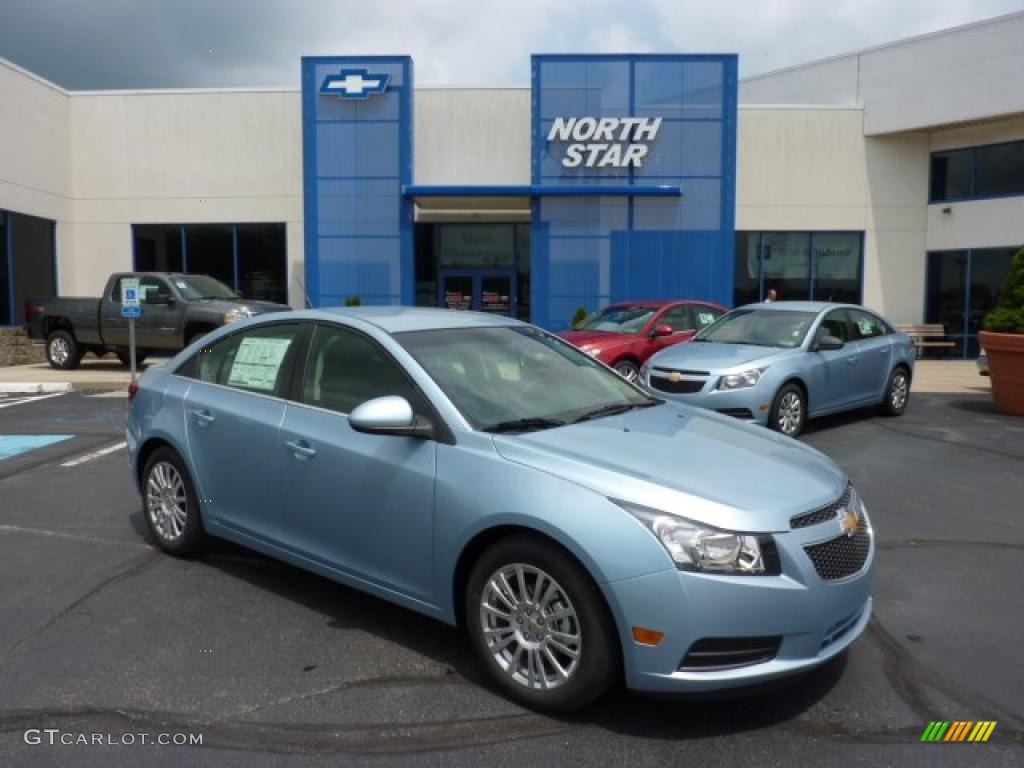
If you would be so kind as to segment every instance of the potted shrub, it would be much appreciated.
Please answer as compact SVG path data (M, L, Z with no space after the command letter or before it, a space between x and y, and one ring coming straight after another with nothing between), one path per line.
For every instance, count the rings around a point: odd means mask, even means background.
M361 298L357 295L353 295L355 296L350 296L346 299L345 304L346 307L358 307L363 305Z
M581 306L577 308L571 321L571 327L575 328L587 318L588 314L587 310Z
M1024 247L1013 258L1010 273L1002 288L996 306L984 319L982 331L979 335L980 344L987 354L996 409L1005 413L1024 416Z

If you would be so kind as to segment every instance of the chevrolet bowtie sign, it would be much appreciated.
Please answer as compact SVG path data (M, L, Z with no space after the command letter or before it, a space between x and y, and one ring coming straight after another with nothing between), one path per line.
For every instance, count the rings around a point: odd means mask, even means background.
M628 117L623 118L605 117L559 117L554 120L547 137L548 142L574 142L567 146L560 164L566 168L641 168L649 152L650 144L656 137L662 122L662 118Z
M372 95L383 93L386 89L390 79L390 75L383 73L371 74L365 69L344 69L340 73L326 76L320 89L320 94L333 94L345 99L365 99Z

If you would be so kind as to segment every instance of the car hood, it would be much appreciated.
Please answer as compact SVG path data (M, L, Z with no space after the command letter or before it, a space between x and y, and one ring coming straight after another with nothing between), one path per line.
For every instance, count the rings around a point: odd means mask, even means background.
M631 341L636 337L632 334L625 334L596 331L569 330L557 333L559 337L580 348L597 347L605 347Z
M741 366L760 365L769 365L797 353L800 349L784 349L763 346L692 341L686 344L673 346L659 353L652 358L651 365L655 366L681 369L717 371Z
M788 530L790 517L833 503L844 491L847 481L845 474L825 455L792 439L720 415L679 404L669 403L577 424L519 435L498 435L493 438L495 449L504 458L569 480L606 496L731 530L761 532Z
M255 314L284 311L290 310L291 306L264 301L240 299L236 300L226 299L198 299L195 303L216 312L228 312L241 306L247 307Z

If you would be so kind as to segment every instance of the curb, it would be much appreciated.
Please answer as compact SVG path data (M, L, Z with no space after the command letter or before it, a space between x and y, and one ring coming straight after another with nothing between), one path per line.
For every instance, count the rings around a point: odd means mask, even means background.
M70 382L49 382L45 383L23 382L6 383L0 382L0 394L17 395L63 393L72 391L72 386Z

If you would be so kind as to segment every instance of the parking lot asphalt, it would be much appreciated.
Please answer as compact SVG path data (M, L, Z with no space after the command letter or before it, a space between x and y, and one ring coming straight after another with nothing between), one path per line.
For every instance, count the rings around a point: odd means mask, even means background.
M198 560L177 560L158 553L148 535L122 447L125 399L70 394L0 409L0 435L74 435L0 461L0 766L239 765L707 765L1022 765L1024 759L1024 601L1021 597L1024 547L1024 420L996 415L986 395L915 395L904 418L891 420L860 412L813 423L803 439L839 461L865 498L878 536L879 564L874 618L864 636L841 659L778 689L724 701L661 701L616 693L576 717L542 717L511 704L487 688L459 631L297 569L223 543ZM201 746L26 744L25 729L49 729L74 734L202 733ZM931 720L995 720L999 723L985 744L921 744L920 736Z

